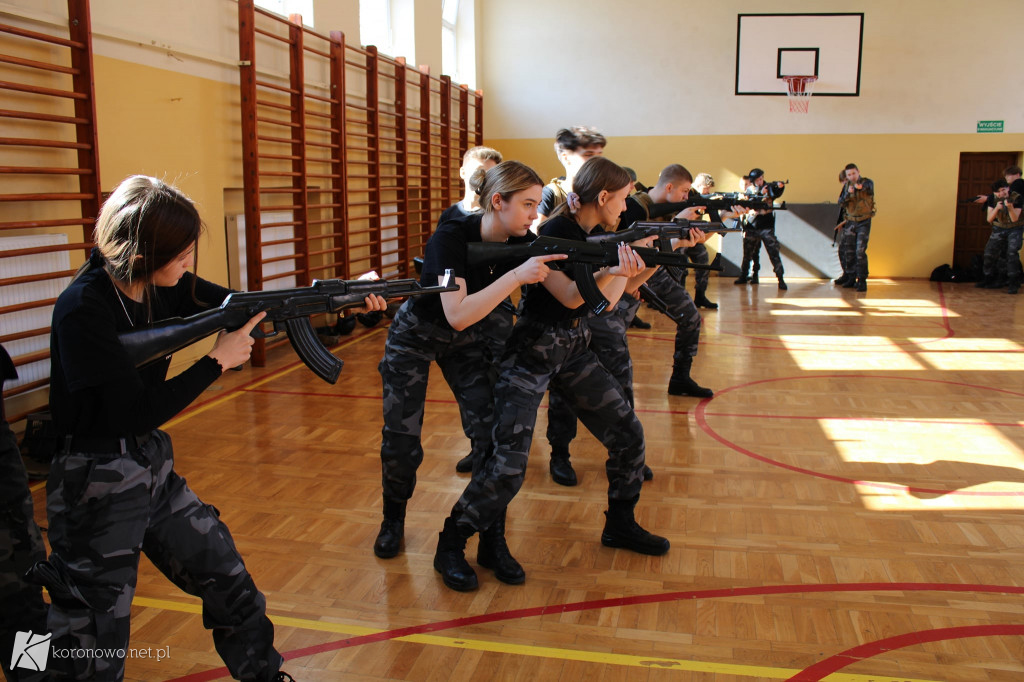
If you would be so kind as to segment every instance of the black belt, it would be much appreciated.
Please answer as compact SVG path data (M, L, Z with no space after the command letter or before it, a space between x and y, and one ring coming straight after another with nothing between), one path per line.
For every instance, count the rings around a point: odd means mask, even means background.
M105 437L77 436L69 435L64 437L64 452L101 454L106 453L116 453L125 454L142 448L151 438L151 433L139 435L132 435L121 437Z

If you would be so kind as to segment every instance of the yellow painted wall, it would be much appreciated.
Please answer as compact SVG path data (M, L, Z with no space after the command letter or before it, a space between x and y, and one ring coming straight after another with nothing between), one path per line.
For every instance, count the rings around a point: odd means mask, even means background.
M1024 146L1024 134L967 134L963 135L784 135L754 136L734 135L694 136L610 137L604 155L621 164L635 168L642 183L653 185L661 168L671 163L682 163L693 173L710 172L721 191L735 191L739 177L755 167L764 168L768 180L790 180L784 199L794 203L835 202L839 194L838 173L849 162L856 163L862 174L875 180L879 215L873 221L869 251L872 277L927 277L936 266L952 261L959 153L965 152L1021 150ZM545 180L564 173L553 152L552 139L485 139L485 143L501 151L506 158L520 160L536 169ZM787 235L779 233L784 244Z

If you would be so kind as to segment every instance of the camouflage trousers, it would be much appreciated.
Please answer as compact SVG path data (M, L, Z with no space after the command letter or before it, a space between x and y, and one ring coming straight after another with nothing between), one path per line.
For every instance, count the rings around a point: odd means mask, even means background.
M475 468L469 484L453 508L452 517L464 538L489 527L507 506L522 486L539 406L549 385L557 388L569 399L571 408L587 429L608 449L607 472L609 500L631 500L641 493L645 450L643 429L618 381L602 366L589 346L590 336L586 320L581 320L578 327L545 325L520 318L509 341L500 376L494 390L495 401L494 450Z
M272 680L284 660L273 647L274 627L265 614L266 601L253 582L227 528L214 507L203 503L174 470L170 436L155 430L143 446L127 453L97 453L63 452L55 455L47 485L47 508L52 555L46 564L37 565L35 576L45 584L52 600L48 623L54 648L107 650L107 656L51 659L70 680L122 680L125 670L124 658L115 652L128 649L130 610L135 591L140 555L143 551L156 567L180 589L203 600L203 625L212 631L215 647L235 679Z
M784 274L784 267L781 259L780 244L775 233L774 227L768 228L751 228L744 233L744 254L741 269L744 273L749 262L758 256L761 242L763 243L776 276L781 278ZM748 251L748 234L752 235ZM755 273L759 268L759 263L755 262Z
M1022 235L1024 235L1024 227L1008 228L993 228L991 235L985 247L983 259L983 272L986 280L996 280L1005 277L1011 282L1021 283L1022 271L1019 255L1022 245Z
M756 275L760 270L760 240L754 229L748 226L743 229L742 236L742 256L741 275L747 275L747 267L751 267L751 274Z
M628 347L627 331L638 310L640 301L624 293L615 307L598 315L589 317L587 321L591 333L590 348L597 356L598 360L618 381L629 401L633 406L633 367ZM570 401L557 387L552 386L549 392L548 424L546 434L548 441L553 448L567 448L577 434L577 419L570 406Z
M868 259L866 251L870 235L871 219L863 221L848 221L841 230L839 241L839 259L844 273L865 280L868 276Z
M664 301L673 317L678 320L677 324L673 357L675 362L695 357L698 352L699 337L702 325L702 318L688 291L672 277L666 268L659 268L657 272L647 281L647 285Z
M8 680L14 681L46 678L45 674L21 668L11 670L15 632L30 631L41 634L46 632L47 609L40 586L29 584L25 579L25 574L36 562L45 560L45 549L39 529L34 520L33 504L24 467L14 434L6 421L0 420L0 663Z
M690 261L697 264L708 264L710 261L710 256L705 244L701 243L686 249L686 254ZM700 295L706 292L708 285L711 271L703 269L697 269L695 272L695 294ZM688 269L680 268L684 282L688 273Z
M497 377L497 362L493 354L494 343L486 335L488 318L461 332L418 318L406 302L391 323L383 356L378 367L383 382L383 420L381 454L383 497L388 500L404 502L411 498L416 484L416 473L423 459L421 437L430 364L437 362L460 407L464 428L468 427L474 453L489 452L493 422L493 387Z
M496 369L504 352L505 346L514 325L514 307L508 298L506 301L473 326L479 329L479 335L481 339L488 347L496 375ZM457 401L458 403L463 431L471 443L471 455L474 460L481 458L485 450L490 448L490 434L482 441L477 436L477 427L474 414L465 408L462 401Z

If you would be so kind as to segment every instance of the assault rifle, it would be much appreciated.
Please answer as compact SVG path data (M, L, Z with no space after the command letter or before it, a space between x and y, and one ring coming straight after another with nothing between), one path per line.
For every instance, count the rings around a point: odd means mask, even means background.
M472 265L489 264L512 260L524 261L535 256L555 254L566 254L567 259L549 262L548 266L556 269L571 268L579 291L587 306L597 315L606 309L609 303L598 287L594 278L594 271L599 268L618 265L618 242L613 240L581 241L542 236L528 244L512 245L493 243L475 242L468 245L468 262ZM667 252L645 247L633 247L647 267L661 265L707 269L716 269L709 266L691 263L685 255L671 251Z
M785 201L778 204L763 198L759 198L744 194L732 193L728 194L721 194L703 195L676 202L654 203L649 207L648 212L650 218L657 218L675 214L687 208L695 206L722 211L730 211L733 206L756 210L788 210Z
M635 221L629 228L610 233L604 233L588 236L588 241L607 241L605 240L632 242L653 236L657 237L659 251L672 251L670 239L687 239L691 229L697 229L707 233L727 234L732 233L742 233L742 229L726 226L720 222L691 221L680 219L666 222L656 221Z
M289 341L297 354L310 370L329 383L336 383L344 362L325 349L320 342L309 319L312 314L331 313L362 305L368 295L378 295L384 298L399 298L459 290L448 270L435 287L424 287L415 279L371 280L320 280L307 287L267 291L234 292L229 295L220 306L185 318L177 317L160 321L148 328L134 330L119 335L119 339L137 368L145 366L221 330L235 331L261 311L266 311L265 321L274 323L274 331L266 334L258 324L251 334L255 339L275 336L283 329L287 331Z

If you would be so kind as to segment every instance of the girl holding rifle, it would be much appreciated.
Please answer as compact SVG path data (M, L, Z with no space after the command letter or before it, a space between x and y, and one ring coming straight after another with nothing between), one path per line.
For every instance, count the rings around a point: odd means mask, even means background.
M588 312L574 280L566 273L556 271L526 293L521 315L510 338L495 391L494 450L474 469L472 479L444 523L433 564L449 588L463 592L478 587L477 575L464 557L467 539L504 519L508 505L522 485L538 407L550 383L562 389L582 422L608 449L609 508L601 543L651 555L662 555L669 550L669 540L645 531L633 518L642 485L645 447L642 427L621 384L603 367L589 345ZM542 235L583 241L599 225L615 226L633 184L625 170L603 157L594 157L582 165L567 200L539 230ZM645 264L628 244L618 246L619 265L599 271L595 280L612 307L629 284L644 279ZM485 561L478 562L486 568L495 568L496 578L507 583L522 583L526 574L509 553L505 565L497 568Z
M249 360L253 339L249 334L266 314L261 312L236 331L220 333L212 350L174 378L167 380L168 358L140 369L133 366L117 335L168 317L192 315L220 304L230 290L195 276L196 248L203 226L194 204L177 189L149 176L129 176L113 191L102 207L94 232L96 248L55 304L52 323L50 405L57 432L63 435L63 449L55 455L46 487L51 559L36 564L32 575L48 589L51 600L48 623L54 647L102 652L100 657L51 658L69 680L121 680L125 673L123 656L129 645L129 621L141 552L179 588L203 600L204 625L213 631L215 647L236 679L291 680L280 668L283 659L273 646L273 627L266 615L266 601L247 571L229 531L215 508L202 502L175 471L170 437L158 427L184 409L226 370ZM384 309L384 299L367 300L368 309Z
M379 558L392 558L401 551L407 503L414 491L417 470L423 459L421 436L429 368L436 361L473 429L473 443L490 443L493 424L493 390L500 358L495 357L493 338L504 327L511 330L511 303L507 312L502 307L512 292L524 285L545 281L550 272L546 263L563 255L538 256L516 266L469 265L466 246L474 242L528 243L535 238L529 229L537 214L543 183L532 169L516 161L505 161L487 171L478 168L471 181L480 198L482 211L456 217L441 224L426 245L421 283L433 286L446 269L451 269L460 290L409 300L401 307L390 326L384 355L379 365L383 386L383 424L381 454L383 498L383 521L373 549ZM482 535L479 558L481 563L496 567L508 582L522 582L521 569L507 553L503 516L490 519Z

